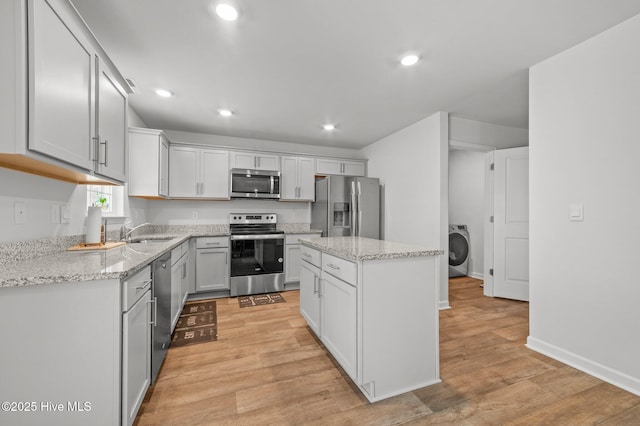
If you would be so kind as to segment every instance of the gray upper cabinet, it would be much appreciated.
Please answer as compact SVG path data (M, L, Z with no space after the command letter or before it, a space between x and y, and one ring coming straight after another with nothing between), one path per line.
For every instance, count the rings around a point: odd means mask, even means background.
M316 175L334 175L357 176L366 176L366 162L362 160L346 160L336 159L318 158L316 161Z
M0 65L0 117L0 125L7 139L0 141L0 162L10 167L59 179L82 183L97 182L123 183L126 179L127 99L130 88L72 5L68 0L6 0L0 3L1 46L3 55Z
M164 133L159 130L140 128L129 128L129 141L128 146L129 158L128 187L130 196L149 198L166 198L169 193L168 189L169 183L168 177L169 171L169 142Z

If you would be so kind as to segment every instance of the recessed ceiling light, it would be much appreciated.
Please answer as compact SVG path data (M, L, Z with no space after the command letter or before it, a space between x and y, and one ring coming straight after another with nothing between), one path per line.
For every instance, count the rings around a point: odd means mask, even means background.
M219 109L218 112L221 116L225 117L229 117L233 115L233 113L231 110L225 109Z
M419 56L414 54L408 54L401 59L401 64L405 66L411 66L416 64L419 60Z
M235 21L238 17L238 11L231 5L222 3L216 6L216 12L220 18L229 21Z
M335 130L335 125L330 123L328 123L323 125L323 129L326 131L331 131Z
M157 95L163 97L171 97L173 96L173 92L170 91L165 89L157 89L156 92Z

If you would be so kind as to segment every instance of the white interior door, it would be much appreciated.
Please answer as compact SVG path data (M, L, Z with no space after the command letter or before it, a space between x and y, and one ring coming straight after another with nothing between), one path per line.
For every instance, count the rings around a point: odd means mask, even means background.
M495 151L494 164L494 266L493 289L494 296L529 301L529 193L528 189L529 175L529 160L528 147L523 147Z

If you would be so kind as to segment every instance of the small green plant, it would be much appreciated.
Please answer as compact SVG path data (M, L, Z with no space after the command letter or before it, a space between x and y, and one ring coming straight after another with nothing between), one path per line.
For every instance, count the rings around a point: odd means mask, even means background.
M99 197L95 204L97 206L99 206L103 208L103 209L107 206L107 202L109 200L105 197Z

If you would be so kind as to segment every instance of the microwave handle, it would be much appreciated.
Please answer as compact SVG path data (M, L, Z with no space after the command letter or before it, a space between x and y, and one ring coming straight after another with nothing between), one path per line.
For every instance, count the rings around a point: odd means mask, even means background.
M274 180L275 180L274 176L270 176L270 194L273 194L274 192Z

